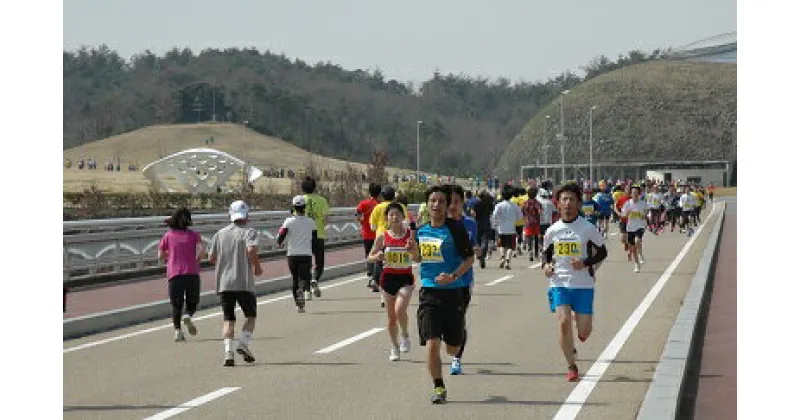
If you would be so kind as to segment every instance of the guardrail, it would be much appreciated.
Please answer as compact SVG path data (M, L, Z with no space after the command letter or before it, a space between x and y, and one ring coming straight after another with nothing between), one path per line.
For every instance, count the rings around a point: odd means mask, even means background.
M65 221L63 225L63 268L64 282L85 279L92 279L123 274L134 275L165 267L157 257L158 245L166 229L163 217L126 218L76 221ZM332 208L328 220L326 246L336 246L361 241L360 227L355 218L355 208ZM259 254L277 252L277 232L284 220L289 215L288 211L262 211L250 213L249 226L259 232ZM207 246L215 232L230 223L228 214L194 214L192 230L198 232ZM415 204L409 206L409 210L416 213L419 206Z

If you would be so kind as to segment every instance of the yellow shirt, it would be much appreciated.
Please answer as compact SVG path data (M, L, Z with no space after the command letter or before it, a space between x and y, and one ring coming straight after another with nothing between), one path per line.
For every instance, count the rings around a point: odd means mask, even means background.
M386 212L386 210L391 201L383 201L374 207L370 217L370 225L372 229L376 234L376 237L383 234L387 228L388 222ZM409 221L408 212L406 206L401 203L406 221Z
M517 205L520 209L521 210L524 206L528 199L528 198L527 194L522 196L516 197L512 197L510 201ZM523 217L515 222L515 226L524 226L525 224L525 218Z
M306 204L306 216L314 220L316 225L317 235L317 239L326 239L325 223L325 219L330 212L329 206L327 200L323 197L317 194L305 194Z

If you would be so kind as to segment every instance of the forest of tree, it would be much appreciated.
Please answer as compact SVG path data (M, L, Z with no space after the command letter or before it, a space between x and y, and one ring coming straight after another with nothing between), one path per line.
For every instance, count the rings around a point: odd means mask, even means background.
M152 125L215 121L246 122L249 127L263 134L277 137L318 154L367 163L375 150L387 151L395 167L415 167L416 121L421 119L421 166L428 170L462 176L491 173L509 142L538 110L557 96L562 89L569 89L589 79L628 65L659 58L660 50L649 53L634 50L613 60L600 55L584 67L584 78L570 72L547 81L514 83L502 77L494 81L462 75L436 73L421 85L386 79L380 70L347 70L329 62L312 64L268 52L261 53L255 49L208 49L196 54L188 49L174 49L161 56L146 51L127 60L104 45L63 52L64 101L63 149Z

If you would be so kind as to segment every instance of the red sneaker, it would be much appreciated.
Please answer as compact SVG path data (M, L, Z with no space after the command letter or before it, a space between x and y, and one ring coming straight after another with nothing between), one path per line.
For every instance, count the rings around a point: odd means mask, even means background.
M568 368L568 372L566 378L568 382L575 382L579 380L579 373L577 367L578 366L571 366Z

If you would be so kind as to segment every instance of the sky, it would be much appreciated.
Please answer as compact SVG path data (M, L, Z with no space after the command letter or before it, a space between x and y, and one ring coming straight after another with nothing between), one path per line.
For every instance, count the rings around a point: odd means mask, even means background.
M254 47L310 62L329 61L350 70L379 68L388 79L417 82L430 79L435 71L496 79L502 76L512 81L542 81L556 77L566 69L582 75L581 67L600 54L613 58L636 48L648 52L657 48L678 47L709 37L736 30L736 0L565 0L413 0L395 1L373 0L294 0L165 1L69 0L63 4L64 20L63 48L69 50L105 44L126 58L148 49L160 55L175 46L191 48L196 54L204 48Z

